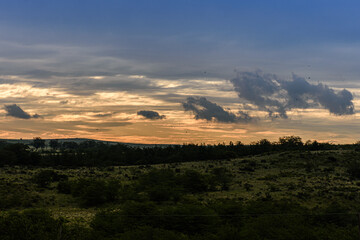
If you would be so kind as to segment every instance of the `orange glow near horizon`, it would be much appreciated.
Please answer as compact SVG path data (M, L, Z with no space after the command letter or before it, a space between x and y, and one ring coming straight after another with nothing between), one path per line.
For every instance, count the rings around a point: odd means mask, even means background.
M353 143L360 139L360 135L355 131L360 123L360 113L347 116L334 116L324 109L293 109L288 111L289 119L269 119L265 111L256 109L254 105L240 103L235 92L224 91L218 90L219 86L226 89L231 87L228 82L217 79L210 79L205 83L201 80L176 80L156 79L154 86L160 86L162 90L141 92L100 90L82 95L69 93L69 91L58 87L48 88L35 87L28 83L0 84L0 100L5 100L10 103L15 102L20 106L31 116L38 114L40 118L21 119L8 116L4 108L0 108L0 138L7 139L31 139L35 137L40 137L45 139L54 138L84 138L111 141L151 144L181 144L185 143L208 144L227 143L240 141L246 144L266 138L272 141L277 141L279 137L293 135L300 136L304 140L331 141L337 143ZM194 119L194 115L189 112L185 112L181 104L188 96L201 95L219 96L214 100L227 111L236 114L236 110L247 106L249 114L255 117L254 122L244 123L224 123ZM152 110L166 116L166 119L150 120L136 114L141 110ZM124 77L136 81L146 79L146 76L133 75ZM199 89L180 86L190 83L199 85ZM105 76L92 76L93 80L100 81L107 80ZM354 98L355 109L360 103L360 99ZM166 100L168 94L176 99L172 101ZM360 92L357 88L353 92Z

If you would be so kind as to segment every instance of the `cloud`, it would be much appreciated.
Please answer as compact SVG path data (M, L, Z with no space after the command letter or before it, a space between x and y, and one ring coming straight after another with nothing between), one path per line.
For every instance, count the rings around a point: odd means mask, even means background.
M38 118L41 116L37 114L35 114L32 116L26 112L21 109L18 105L14 104L10 105L4 105L5 109L5 111L8 113L5 115L10 116L17 118L26 119L34 118Z
M244 122L248 122L253 119L247 113L239 111L237 116L234 113L226 111L220 106L207 100L205 97L188 97L186 101L182 105L186 111L191 111L195 114L195 119L204 119L208 121L214 121L226 123Z
M142 116L148 119L155 120L167 118L166 117L165 115L161 115L157 112L153 111L141 110L142 111L138 111L137 114L138 115Z
M113 116L113 113L107 113L103 114L97 114L93 116L98 117L102 118L105 117L109 117Z
M24 75L31 78L42 79L48 79L53 77L54 76L69 76L69 74L67 74L56 72L44 70L38 69L33 69L35 70L31 70L21 73L21 75Z
M340 91L336 91L323 84L312 84L308 82L303 78L293 74L290 81L283 80L272 74L265 74L260 71L253 72L238 72L237 77L231 80L235 90L240 98L247 101L252 104L256 105L258 109L267 111L270 117L277 118L287 118L287 111L296 108L306 109L307 108L321 107L326 109L331 113L337 115L347 115L354 114L354 110L353 97L352 93L345 89Z

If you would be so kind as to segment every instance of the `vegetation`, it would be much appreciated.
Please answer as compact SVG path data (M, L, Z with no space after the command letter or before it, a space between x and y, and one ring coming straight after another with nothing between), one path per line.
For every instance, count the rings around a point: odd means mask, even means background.
M135 165L199 161L231 159L235 158L260 154L288 151L307 151L326 150L349 149L358 149L359 144L347 145L335 145L327 143L321 143L308 141L304 144L298 136L287 136L280 138L278 142L271 142L265 139L253 143L249 145L243 145L240 141L236 144L200 145L191 144L185 145L172 145L164 147L133 147L123 144L109 145L102 142L86 141L80 143L72 142L64 142L62 144L55 140L50 140L48 148L45 148L45 141L40 138L34 138L33 142L29 145L17 143L17 144L0 143L0 166L12 166L16 165L39 166L67 166L71 167L80 166L118 166ZM34 147L36 151L30 148L30 145Z
M313 142L302 143L300 137L282 137L275 144L264 139L247 146L240 144L218 145L214 146L192 145L146 148L136 148L120 145L108 145L92 142L69 144L52 143L53 147L33 147L20 144L0 143L0 211L0 239L95 239L99 240L130 239L201 239L251 239L357 239L359 234L357 214L360 208L360 166L358 144L342 146Z

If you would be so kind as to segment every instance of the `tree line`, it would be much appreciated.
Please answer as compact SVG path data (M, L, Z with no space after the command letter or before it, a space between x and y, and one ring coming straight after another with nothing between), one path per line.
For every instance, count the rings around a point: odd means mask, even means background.
M146 147L136 147L123 144L119 144L111 145L91 140L79 143L73 142L65 142L61 143L56 140L51 140L46 149L44 140L40 138L34 138L32 144L28 145L20 143L11 144L6 142L0 142L0 166L8 165L57 166L106 166L139 165L181 162L213 160L229 159L251 155L261 154L280 151L296 151L301 150L305 151L320 150L343 149L350 149L359 150L360 143L345 145L338 145L327 143L320 143L316 141L308 141L304 143L299 136L286 136L281 138L276 142L271 142L266 139L259 140L248 145L244 145L240 141L236 143L208 145L204 144L192 144Z

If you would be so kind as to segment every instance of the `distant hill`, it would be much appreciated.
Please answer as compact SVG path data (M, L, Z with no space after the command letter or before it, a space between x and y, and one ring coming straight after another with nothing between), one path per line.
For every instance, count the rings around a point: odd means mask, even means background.
M49 144L50 140L56 140L61 143L66 142L75 142L79 144L80 143L86 141L90 141L101 142L105 144L113 145L118 144L122 144L133 147L145 148L148 147L159 147L176 146L176 144L144 144L132 143L128 143L112 141L106 141L93 139L81 138L66 138L62 139L44 139L47 146ZM30 145L32 143L33 139L0 139L0 141L11 143L22 143L26 145Z

